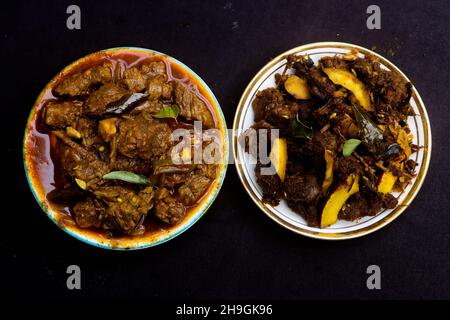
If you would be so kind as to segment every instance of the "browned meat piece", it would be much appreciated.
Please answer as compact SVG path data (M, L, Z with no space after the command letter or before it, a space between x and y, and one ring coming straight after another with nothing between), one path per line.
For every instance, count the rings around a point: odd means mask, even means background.
M96 187L102 180L103 175L109 172L109 168L107 164L99 159L96 155L88 150L83 146L72 141L64 132L56 131L54 133L64 142L60 146L60 159L62 168L71 176L86 182L88 191L89 190Z
M332 56L334 57L325 57L321 58L319 62L319 66L323 68L334 68L348 70L348 66L347 61L344 60L336 56Z
M271 131L269 131L275 127L264 120L262 120L252 125L252 127L248 129L243 133L239 137L239 143L245 148L246 152L251 152L254 157L256 157L258 153L259 144L268 146L268 142L270 141L270 135Z
M320 225L320 214L315 204L305 204L299 201L294 201L288 198L287 201L288 206L295 212L301 215L306 221L309 227L310 226L315 227L319 227Z
M258 163L255 168L255 173L258 185L261 187L263 194L263 201L270 205L274 206L278 205L283 196L283 184L277 174L268 175L264 175L261 173L262 165Z
M125 70L124 75L124 82L128 88L130 90L134 92L140 92L147 88L147 83L150 78L155 77L161 79L162 83L166 83L168 79L166 72L166 67L164 61L153 61L155 62L146 63L139 67L133 67Z
M90 197L85 200L78 202L73 208L74 217L75 221L79 227L84 228L94 227L98 228L102 228L102 217L104 214L105 209L103 205L97 200Z
M404 81L402 77L397 73L382 69L379 62L375 61L371 57L363 59L358 59L352 64L352 68L356 71L358 77L362 79L374 93L374 94L380 104L388 105L392 108L400 108L408 103L411 95L411 84ZM410 111L406 109L407 112Z
M82 72L77 73L70 76L64 79L61 83L57 85L54 91L57 95L62 96L69 96L74 97L87 95L89 93L89 89L94 85L108 82L112 80L111 63L104 63L104 64L92 67Z
M373 76L377 74L382 70L379 62L374 61L372 58L368 57L367 58L361 59L357 59L354 61L350 63L352 69L354 69L357 74L358 78L362 80L364 83L371 84L371 80Z
M252 104L254 110L255 116L255 123L266 118L268 110L272 109L276 107L283 106L284 102L283 96L279 90L274 88L269 88L262 91L258 92Z
M80 133L82 137L88 137L94 135L96 131L96 124L95 120L88 118L84 117L80 117L74 126L75 129Z
M298 112L301 108L300 104L293 102L283 104L273 105L268 106L265 120L277 126L282 127L287 125L291 120L296 118Z
M117 85L112 83L107 83L91 94L86 101L83 106L84 112L88 114L97 115L102 115L106 110L108 105L114 102L118 101L128 94L128 91Z
M57 128L64 128L75 123L81 114L82 110L81 105L70 102L64 102L50 101L46 104L43 115L45 124L52 127Z
M166 64L162 61L154 61L152 62L143 64L141 67L141 73L144 77L148 79L149 78L158 75L162 75L164 78L166 82L167 80Z
M164 222L168 224L173 225L177 224L183 218L185 214L185 208L181 202L180 202L170 194L169 190L165 188L160 188L156 191L155 198L155 216Z
M299 148L296 150L291 150L300 158L307 159L307 162L311 163L312 166L318 167L322 167L323 161L324 150L327 149L333 151L337 149L338 145L337 141L335 136L328 132L321 133L320 131L314 131L311 140L305 141L305 143L299 145Z
M398 204L398 200L391 194L384 194L382 195L382 199L383 207L384 207L388 209L392 209L395 208Z
M189 120L194 120L201 121L203 126L209 128L214 127L214 120L208 107L205 102L201 99L184 84L180 82L174 82L175 96L175 100L177 104L180 108L180 115Z
M356 158L352 156L346 158L344 157L339 157L335 159L335 172L339 178L344 179L345 179L351 174L355 172L359 172L362 170L360 164Z
M184 173L164 173L160 174L159 182L158 185L164 187L171 189L175 188L183 183L188 179L191 174L191 172L188 172Z
M317 101L316 103L314 100L301 100L294 102L299 106L295 107L297 108L297 113L299 118L304 120L310 118L316 108L315 109Z
M136 92L140 92L144 90L146 87L146 80L137 67L133 67L124 71L124 81L130 91Z
M168 83L163 75L159 75L149 78L149 79L147 83L147 88L146 93L150 94L149 95L148 99L150 100L169 99L172 97L172 92L173 88L172 83Z
M321 192L321 188L319 184L315 175L309 174L303 175L305 176L300 175L290 176L286 177L285 184L285 189L287 197L291 200L295 201L299 201L307 203L312 202L319 196Z
M104 223L104 229L116 229L127 234L134 235L142 234L145 230L142 223L149 210L153 207L153 191L152 187L147 187L138 193L124 187L116 186L109 187L101 187L95 190L94 193L98 198L106 202L108 205L105 212Z
M200 174L195 174L190 177L188 181L187 181L178 188L178 194L182 203L188 206L193 205L203 196L209 187L212 180L208 177L204 176Z
M165 107L169 105L165 104L164 104L158 101L152 100L145 100L144 102L132 110L130 111L130 115L135 115L141 112L146 112L152 114L154 114L158 112Z
M145 113L140 113L134 117L124 120L119 123L119 132L117 140L118 151L122 154L130 158L137 157L146 160L167 154L167 151L171 148L173 144L171 136L171 130L166 122L151 118L151 116Z
M311 93L315 96L322 100L327 100L331 97L336 90L335 86L321 70L313 64L313 63L309 58L307 59L302 56L298 56L292 57L291 55L290 59L294 59L295 61L293 64L294 69L296 70L296 74L300 77L307 80Z
M377 78L377 82L375 88L376 92L381 98L382 102L388 103L394 108L400 107L409 102L411 94L411 84L406 82L398 74L384 70L382 70L379 74Z
M217 165L211 164L199 164L198 166L197 164L196 171L197 173L202 175L211 179L215 179L217 175Z
M359 192L350 197L346 204L342 209L339 214L340 219L352 221L364 216L373 216L377 214L381 211L382 207L382 201L381 196L372 192Z
M111 171L117 170L120 171L127 171L139 174L147 175L151 174L152 170L152 166L150 162L136 158L131 158L120 155L117 155L115 161L110 164L111 168Z

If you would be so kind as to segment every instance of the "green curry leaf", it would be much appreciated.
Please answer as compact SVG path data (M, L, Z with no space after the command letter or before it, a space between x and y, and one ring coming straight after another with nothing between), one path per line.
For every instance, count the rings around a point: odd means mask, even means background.
M346 141L343 147L343 156L348 158L359 145L361 142L361 140L357 139L350 139Z
M172 118L176 120L180 112L180 108L177 105L173 104L172 105L164 107L155 114L153 114L153 117L156 118Z
M147 185L151 185L152 184L150 180L150 179L145 176L126 171L111 171L103 176L103 179L108 180L119 180L135 184Z
M291 128L292 136L296 138L300 138L309 139L309 141L312 137L312 127L308 126L301 121L297 115L296 119L293 120L291 124Z

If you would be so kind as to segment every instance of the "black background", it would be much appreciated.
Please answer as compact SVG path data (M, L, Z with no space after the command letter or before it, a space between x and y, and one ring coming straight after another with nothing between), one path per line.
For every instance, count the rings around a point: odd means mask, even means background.
M450 179L449 112L450 90L449 64L450 12L447 1L376 1L382 11L382 29L371 31L366 28L366 9L371 1L129 1L120 2L82 1L29 2L2 4L0 22L1 117L2 183L0 250L2 274L1 286L11 298L68 299L126 298L131 299L274 299L371 298L418 299L450 298L450 208L448 187ZM132 252L115 252L94 248L66 235L47 218L33 198L26 182L21 157L23 131L29 111L41 89L64 66L84 55L105 48L130 45L154 49L178 58L198 73L216 94L230 127L240 96L253 75L274 56L295 46L318 41L344 41L371 48L389 58L410 77L421 94L427 107L432 124L433 144L430 171L420 193L404 214L390 225L367 237L339 242L327 242L308 239L285 230L266 217L248 197L238 178L234 166L230 166L221 193L206 215L186 233L158 247ZM82 30L72 32L66 28L66 7L73 2L81 6ZM382 273L382 290L369 291L366 287L366 267L372 264L380 265ZM80 265L82 272L82 290L66 290L66 267L72 264Z

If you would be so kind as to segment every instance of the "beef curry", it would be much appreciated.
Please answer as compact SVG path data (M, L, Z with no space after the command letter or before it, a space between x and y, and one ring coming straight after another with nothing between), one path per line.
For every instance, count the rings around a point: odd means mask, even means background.
M207 145L209 140L191 140L192 144L180 150L179 155L182 162L173 163L173 153L178 141L172 137L176 129L183 129L193 138L195 130L194 121L201 121L203 131L217 127L217 121L212 104L186 72L168 59L146 53L131 53L97 54L74 67L51 84L37 108L37 116L29 132L28 142L33 153L29 170L44 171L35 173L40 177L43 190L49 203L63 211L81 228L116 237L141 235L154 229L169 228L180 223L190 209L196 206L215 181L219 167L214 163L192 163L194 144ZM37 142L47 140L48 144Z

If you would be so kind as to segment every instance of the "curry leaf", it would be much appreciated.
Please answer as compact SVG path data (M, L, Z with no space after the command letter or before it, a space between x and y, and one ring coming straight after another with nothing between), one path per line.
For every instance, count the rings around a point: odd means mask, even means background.
M102 177L104 178L102 179L109 180L119 180L131 183L137 184L148 185L152 184L150 180L150 179L145 176L126 171L112 171Z
M350 139L346 141L343 147L343 153L344 157L346 157L350 156L353 152L359 145L361 142L361 140L357 139Z
M298 118L298 113L296 119L293 120L291 124L291 130L293 137L298 138L311 139L312 137L312 127L310 127L305 124Z
M370 145L374 145L379 142L383 140L383 134L374 122L370 118L366 111L360 108L358 105L352 104L352 108L354 112L357 123L362 135L364 142Z
M172 118L176 120L179 114L180 110L178 106L174 104L173 105L167 106L158 111L155 115L154 113L153 116L155 118Z
M106 113L119 114L125 113L125 112L129 111L135 107L146 98L148 97L148 94L140 93L134 93L132 94L125 97L127 98L120 100L120 101L109 106L107 110L106 109Z

